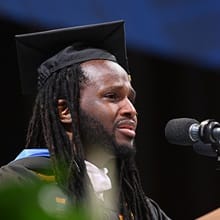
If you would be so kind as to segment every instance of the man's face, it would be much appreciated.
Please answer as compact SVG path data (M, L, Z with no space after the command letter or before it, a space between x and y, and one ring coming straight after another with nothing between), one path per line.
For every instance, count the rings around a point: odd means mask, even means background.
M91 145L99 145L99 147L105 147L115 152L116 154L122 152L135 152L134 145L135 132L137 124L137 114L133 104L135 97L135 92L131 86L129 78L124 69L114 62L106 60L93 60L80 64L84 73L89 80L83 87L80 94L81 98L80 101L81 131L84 145L85 143L88 148Z

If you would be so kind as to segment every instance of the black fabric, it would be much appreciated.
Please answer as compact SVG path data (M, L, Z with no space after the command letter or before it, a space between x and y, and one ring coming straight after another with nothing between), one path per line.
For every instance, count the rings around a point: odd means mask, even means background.
M31 171L33 171L45 174L52 175L53 175L52 165L51 162L50 158L41 156L42 157L38 156L39 157L28 157L21 159L16 160L9 163L8 166L12 166L14 167L18 166L22 166L27 169Z
M168 217L165 213L155 201L149 198L146 198L148 204L150 208L152 217L152 220L170 220L172 219Z
M31 158L18 159L20 160L10 162L10 163L0 168L0 185L9 182L7 181L12 181L16 183L17 184L29 183L33 183L41 181L37 173L41 173L46 175L50 175L53 174L51 163L50 159L45 157L29 157ZM151 211L152 220L171 220L164 212L155 201L147 197L146 198L146 199ZM118 215L115 211L110 209L106 207L104 203L100 201L100 206L104 208L103 209L105 214L105 220L117 220L119 219Z
M28 94L35 95L37 90L37 84L38 74L37 70L41 64L65 48L77 43L81 43L85 44L89 47L99 49L106 51L114 56L119 64L128 72L129 72L127 57L126 44L125 39L124 20L119 20L110 22L88 25L57 29L46 31L24 34L17 35L15 36L19 69L20 73L22 91L24 94ZM93 58L103 57L103 55L96 56L94 53ZM72 58L79 61L76 62L81 62L82 60L75 57ZM88 52L86 55L88 59ZM82 54L83 56L86 54ZM90 58L92 58L90 54Z
M41 173L47 175L48 175L52 174L51 163L49 158L43 157L34 157L30 158L26 158L10 162L10 163L0 168L0 184L10 183L22 185L22 183L32 183L39 182L40 180L39 175L38 177L37 173Z
M117 62L116 57L111 54L101 49L91 48L85 48L84 44L83 43L80 47L78 43L76 45L72 45L67 47L41 64L38 70L39 75L38 76L38 90L43 86L45 82L50 76L50 75L59 70L65 67L67 67L74 64L85 62L91 60L95 60L99 59L108 60L112 61Z

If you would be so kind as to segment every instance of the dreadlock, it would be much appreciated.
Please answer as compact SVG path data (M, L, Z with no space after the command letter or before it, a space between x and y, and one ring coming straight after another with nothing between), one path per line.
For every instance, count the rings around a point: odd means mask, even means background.
M82 84L86 79L81 69L79 64L75 64L52 74L47 80L44 86L40 89L35 101L33 112L28 128L26 143L26 147L35 146L48 146L53 164L56 181L65 192L73 199L75 204L80 203L85 197L86 188L85 184L86 172L84 160L84 155L82 143L80 138L78 118L79 118L79 109L80 89ZM135 165L134 158L118 161L120 190L120 211L125 220L147 220L152 218L148 201L143 191L137 169ZM59 119L57 107L57 102L60 98L65 99L72 118L72 129L74 136L72 143L67 136L64 128Z
M78 121L77 123L79 104L79 84L83 79L83 75L78 63L70 67L66 67L59 71L52 74L47 80L44 86L40 89L36 98L33 110L33 114L28 127L26 142L26 147L33 146L47 146L50 152L55 174L56 180L63 190L69 195L74 195L74 199L77 203L83 198L84 190L85 165L82 145L79 135ZM59 119L57 107L57 102L59 98L65 99L67 103L67 107L69 108L72 119L72 130L74 134L74 143L69 140L66 134L63 126Z
M148 220L153 219L148 199L143 191L138 171L133 157L131 157L131 158L123 160L120 162L119 160L120 172L120 189L119 187L120 193L120 205L121 213L123 213L123 215L124 219L129 220Z

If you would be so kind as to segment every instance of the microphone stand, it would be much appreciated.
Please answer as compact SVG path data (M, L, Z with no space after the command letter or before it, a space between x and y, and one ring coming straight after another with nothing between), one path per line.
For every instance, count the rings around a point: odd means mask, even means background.
M213 143L212 146L214 149L216 153L216 170L219 171L220 171L220 143Z

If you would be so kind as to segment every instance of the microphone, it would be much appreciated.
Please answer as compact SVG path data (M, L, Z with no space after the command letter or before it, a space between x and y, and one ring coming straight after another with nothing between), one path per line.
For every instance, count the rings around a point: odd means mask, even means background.
M169 143L173 144L186 146L189 145L193 145L193 147L194 151L200 154L207 156L216 157L220 148L220 124L213 119L211 119L205 120L200 123L196 119L186 118L179 118L175 119L169 120L165 128L165 136Z
M212 119L205 120L200 123L197 120L189 118L176 118L178 119L173 119L168 122L165 128L165 135L168 141L169 142L173 144L182 145L191 145L198 141L200 141L207 144L210 143L216 143L216 144L220 142L220 124Z
M190 129L192 125L199 125L199 123L197 120L188 118L176 118L178 119L173 119L167 122L165 129L165 136L169 143L179 145L191 145L195 142L194 139L191 138L191 133L192 129Z

